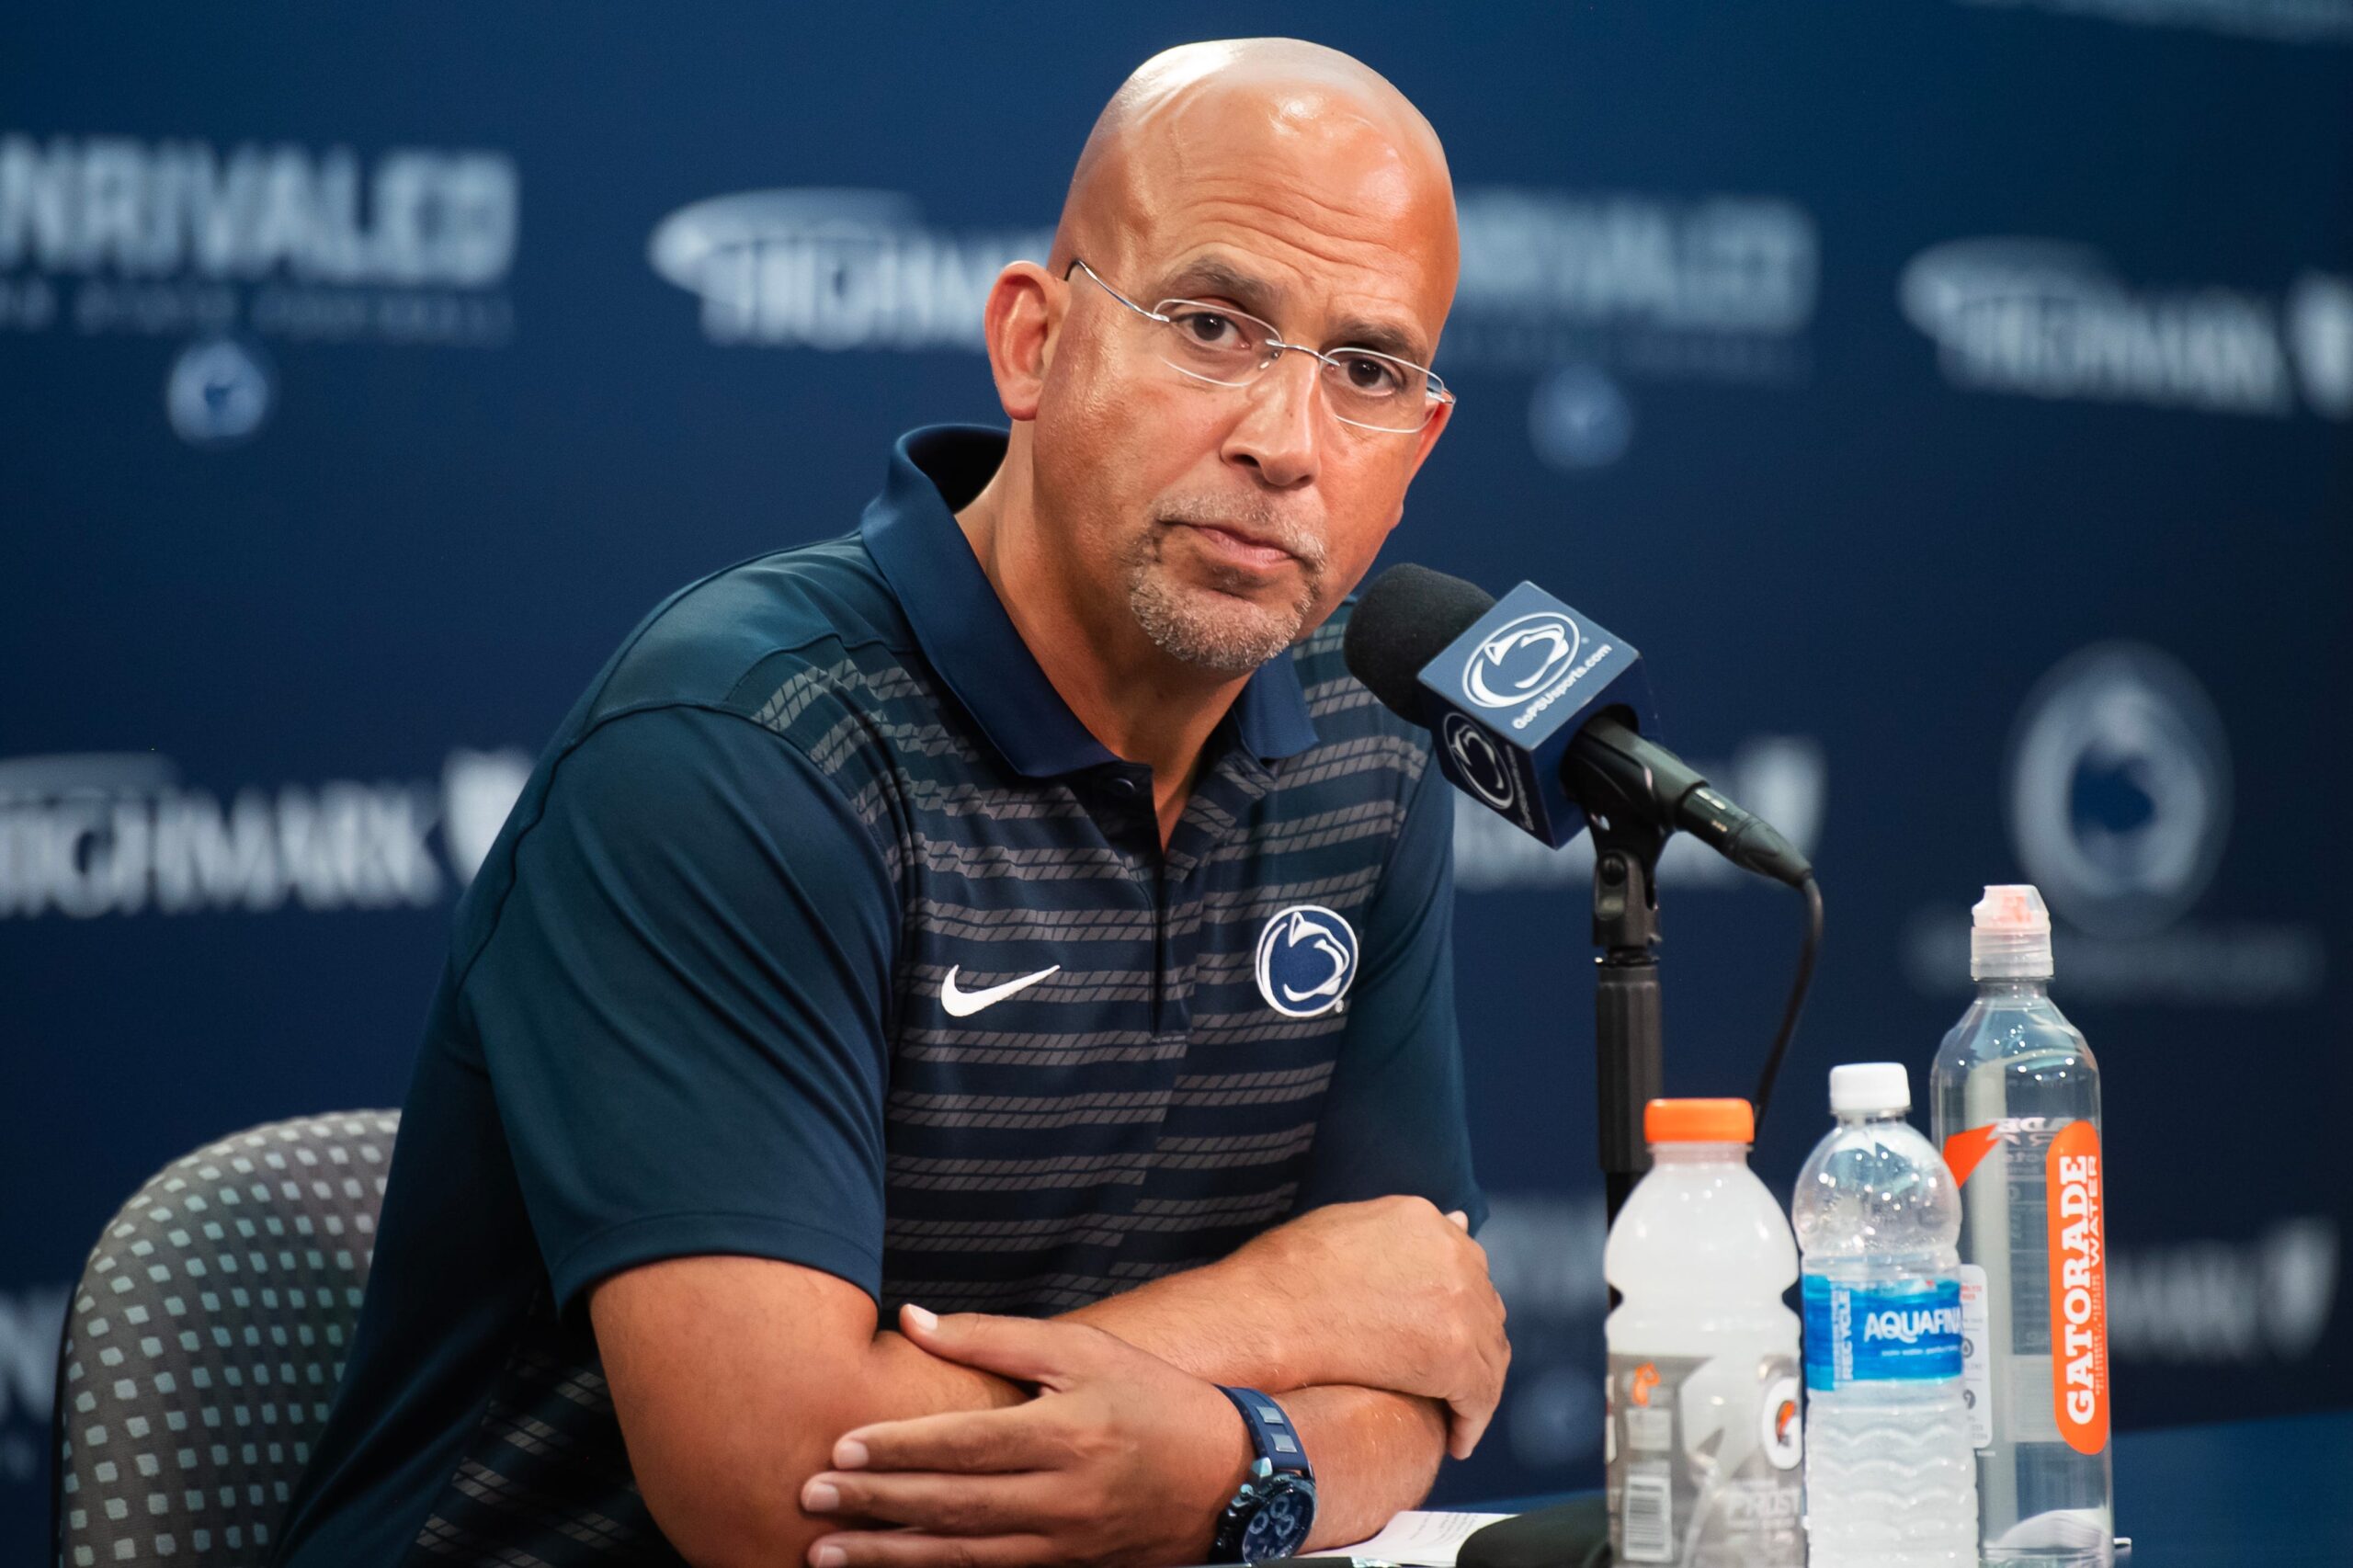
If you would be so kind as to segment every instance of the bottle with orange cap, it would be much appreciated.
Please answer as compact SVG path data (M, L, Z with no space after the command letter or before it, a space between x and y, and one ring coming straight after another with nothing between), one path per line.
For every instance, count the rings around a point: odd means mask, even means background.
M1613 1553L1618 1563L1672 1562L1699 1568L1800 1568L1803 1562L1799 1318L1782 1298L1799 1276L1797 1249L1780 1206L1746 1162L1755 1130L1752 1108L1742 1099L1655 1099L1646 1106L1644 1123L1653 1165L1629 1197L1608 1233L1604 1275L1623 1299L1607 1319L1607 1494Z

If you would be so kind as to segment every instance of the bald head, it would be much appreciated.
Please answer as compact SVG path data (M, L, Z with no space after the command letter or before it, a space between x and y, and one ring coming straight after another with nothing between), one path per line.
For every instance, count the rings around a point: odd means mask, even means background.
M1390 82L1347 54L1296 39L1256 39L1194 43L1165 51L1141 65L1109 100L1086 140L1068 190L1049 265L1058 274L1078 255L1095 264L1164 252L1179 220L1220 210L1246 224L1261 214L1301 216L1313 233L1388 246L1395 256L1415 303L1431 312L1432 336L1452 299L1458 263L1452 190L1442 147L1426 119Z
M1106 722L1120 725L1147 689L1165 692L1205 736L1241 678L1321 623L1361 577L1402 514L1406 490L1452 415L1453 394L1413 368L1431 365L1457 280L1456 214L1444 154L1427 121L1385 80L1346 54L1293 40L1191 44L1152 58L1123 84L1097 121L1074 172L1047 267L1016 260L999 273L983 316L994 375L1012 427L999 472L959 517L1030 642L1123 669L1100 680ZM1055 605L1082 636L1044 625ZM1144 323L1158 301L1196 301ZM1267 346L1249 320L1270 324L1280 344Z

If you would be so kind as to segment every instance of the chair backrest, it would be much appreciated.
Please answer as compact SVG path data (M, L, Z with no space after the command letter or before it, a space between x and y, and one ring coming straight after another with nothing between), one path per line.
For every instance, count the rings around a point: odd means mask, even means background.
M176 1568L239 1568L266 1562L283 1510L327 1414L363 1295L399 1116L374 1109L264 1124L200 1149L160 1171L119 1212L93 1250L68 1312L56 1389L53 1534L59 1568L158 1563Z

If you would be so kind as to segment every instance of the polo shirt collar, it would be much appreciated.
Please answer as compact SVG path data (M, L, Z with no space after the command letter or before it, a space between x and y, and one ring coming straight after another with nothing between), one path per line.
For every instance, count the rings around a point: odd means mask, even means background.
M867 506L860 529L866 547L898 599L930 665L1010 764L1027 777L1050 777L1119 761L1072 713L1021 638L953 517L985 484L1004 459L1006 434L984 426L938 426L914 430L895 443L883 490ZM1268 659L1247 680L1230 714L1242 746L1265 764L1298 754L1317 741L1294 660L1286 653Z

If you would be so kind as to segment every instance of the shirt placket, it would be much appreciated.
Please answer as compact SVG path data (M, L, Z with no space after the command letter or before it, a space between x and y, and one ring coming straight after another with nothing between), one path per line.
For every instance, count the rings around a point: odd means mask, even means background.
M1177 1046L1161 1062L1172 1102L1176 1084L1188 1070L1197 988L1197 967L1208 923L1203 903L1216 880L1216 852L1245 831L1252 805L1267 789L1272 778L1256 757L1239 745L1229 747L1199 784L1160 861L1157 892L1159 937L1155 959L1154 1040L1165 1046ZM1168 1119L1166 1109L1154 1131L1155 1153ZM1137 1197L1152 1193L1155 1178L1149 1174Z
M1214 852L1242 832L1252 803L1263 794L1272 776L1243 745L1230 744L1204 774L1159 860L1154 1037L1164 1040L1189 1040L1195 988L1195 968L1203 928L1202 904Z

